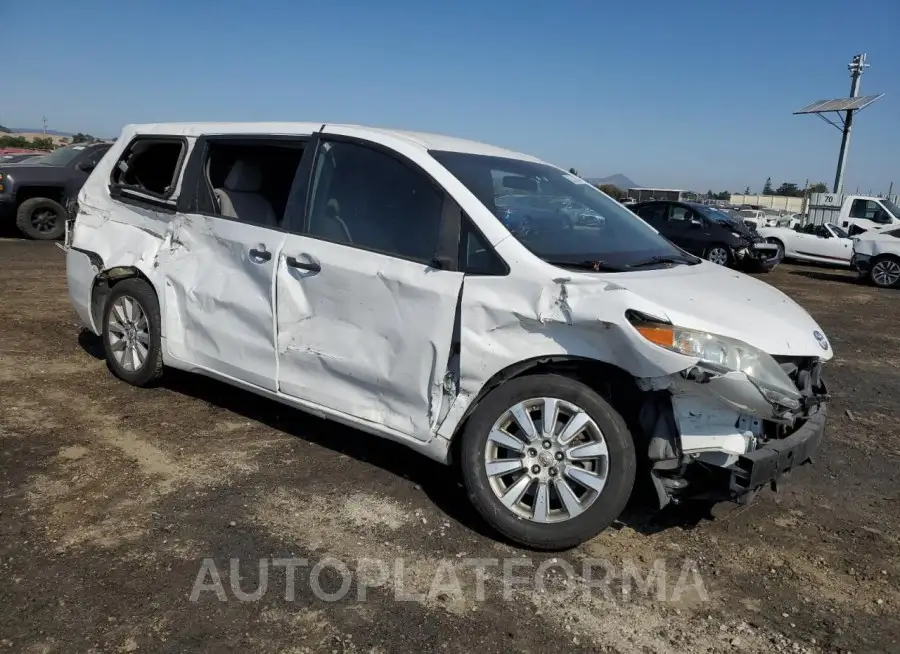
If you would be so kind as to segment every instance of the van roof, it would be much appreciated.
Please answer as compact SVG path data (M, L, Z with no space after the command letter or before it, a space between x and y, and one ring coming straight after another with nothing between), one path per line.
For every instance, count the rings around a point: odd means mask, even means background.
M447 151L539 161L533 156L480 142L437 134L357 125L314 122L199 122L195 123L160 123L127 125L122 132L122 140L129 140L137 134L147 134L189 136L240 134L308 135L322 130L327 134L339 134L358 137L387 144L393 138L426 150Z

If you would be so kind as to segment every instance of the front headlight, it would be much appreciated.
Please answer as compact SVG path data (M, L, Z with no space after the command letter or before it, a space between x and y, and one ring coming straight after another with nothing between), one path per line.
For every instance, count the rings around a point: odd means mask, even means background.
M800 392L790 378L771 355L744 342L724 336L667 324L640 322L632 322L636 329L645 339L663 348L688 356L700 359L706 367L715 372L739 371L745 374L755 382L768 399L793 408L799 407Z

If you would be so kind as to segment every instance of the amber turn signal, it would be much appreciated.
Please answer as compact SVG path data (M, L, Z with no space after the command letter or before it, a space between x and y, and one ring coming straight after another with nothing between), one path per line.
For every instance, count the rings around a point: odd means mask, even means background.
M663 325L637 325L635 329L647 340L662 347L671 348L674 343L674 331L671 326Z

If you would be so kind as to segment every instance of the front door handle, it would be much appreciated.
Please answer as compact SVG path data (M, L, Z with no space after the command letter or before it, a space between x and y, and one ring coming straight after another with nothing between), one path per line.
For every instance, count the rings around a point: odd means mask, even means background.
M286 264L291 267L311 272L320 272L321 268L320 264L316 262L304 262L299 260L292 256L287 256L285 260Z
M261 263L266 262L270 260L272 256L270 252L264 249L259 249L253 248L249 250L250 259L255 263Z

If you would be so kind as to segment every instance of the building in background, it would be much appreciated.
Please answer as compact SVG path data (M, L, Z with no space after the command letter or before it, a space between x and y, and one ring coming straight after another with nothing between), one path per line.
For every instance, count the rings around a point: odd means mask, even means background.
M654 200L681 201L694 201L698 199L697 194L691 191L671 189L656 189L652 188L639 187L627 189L628 197L638 202Z

